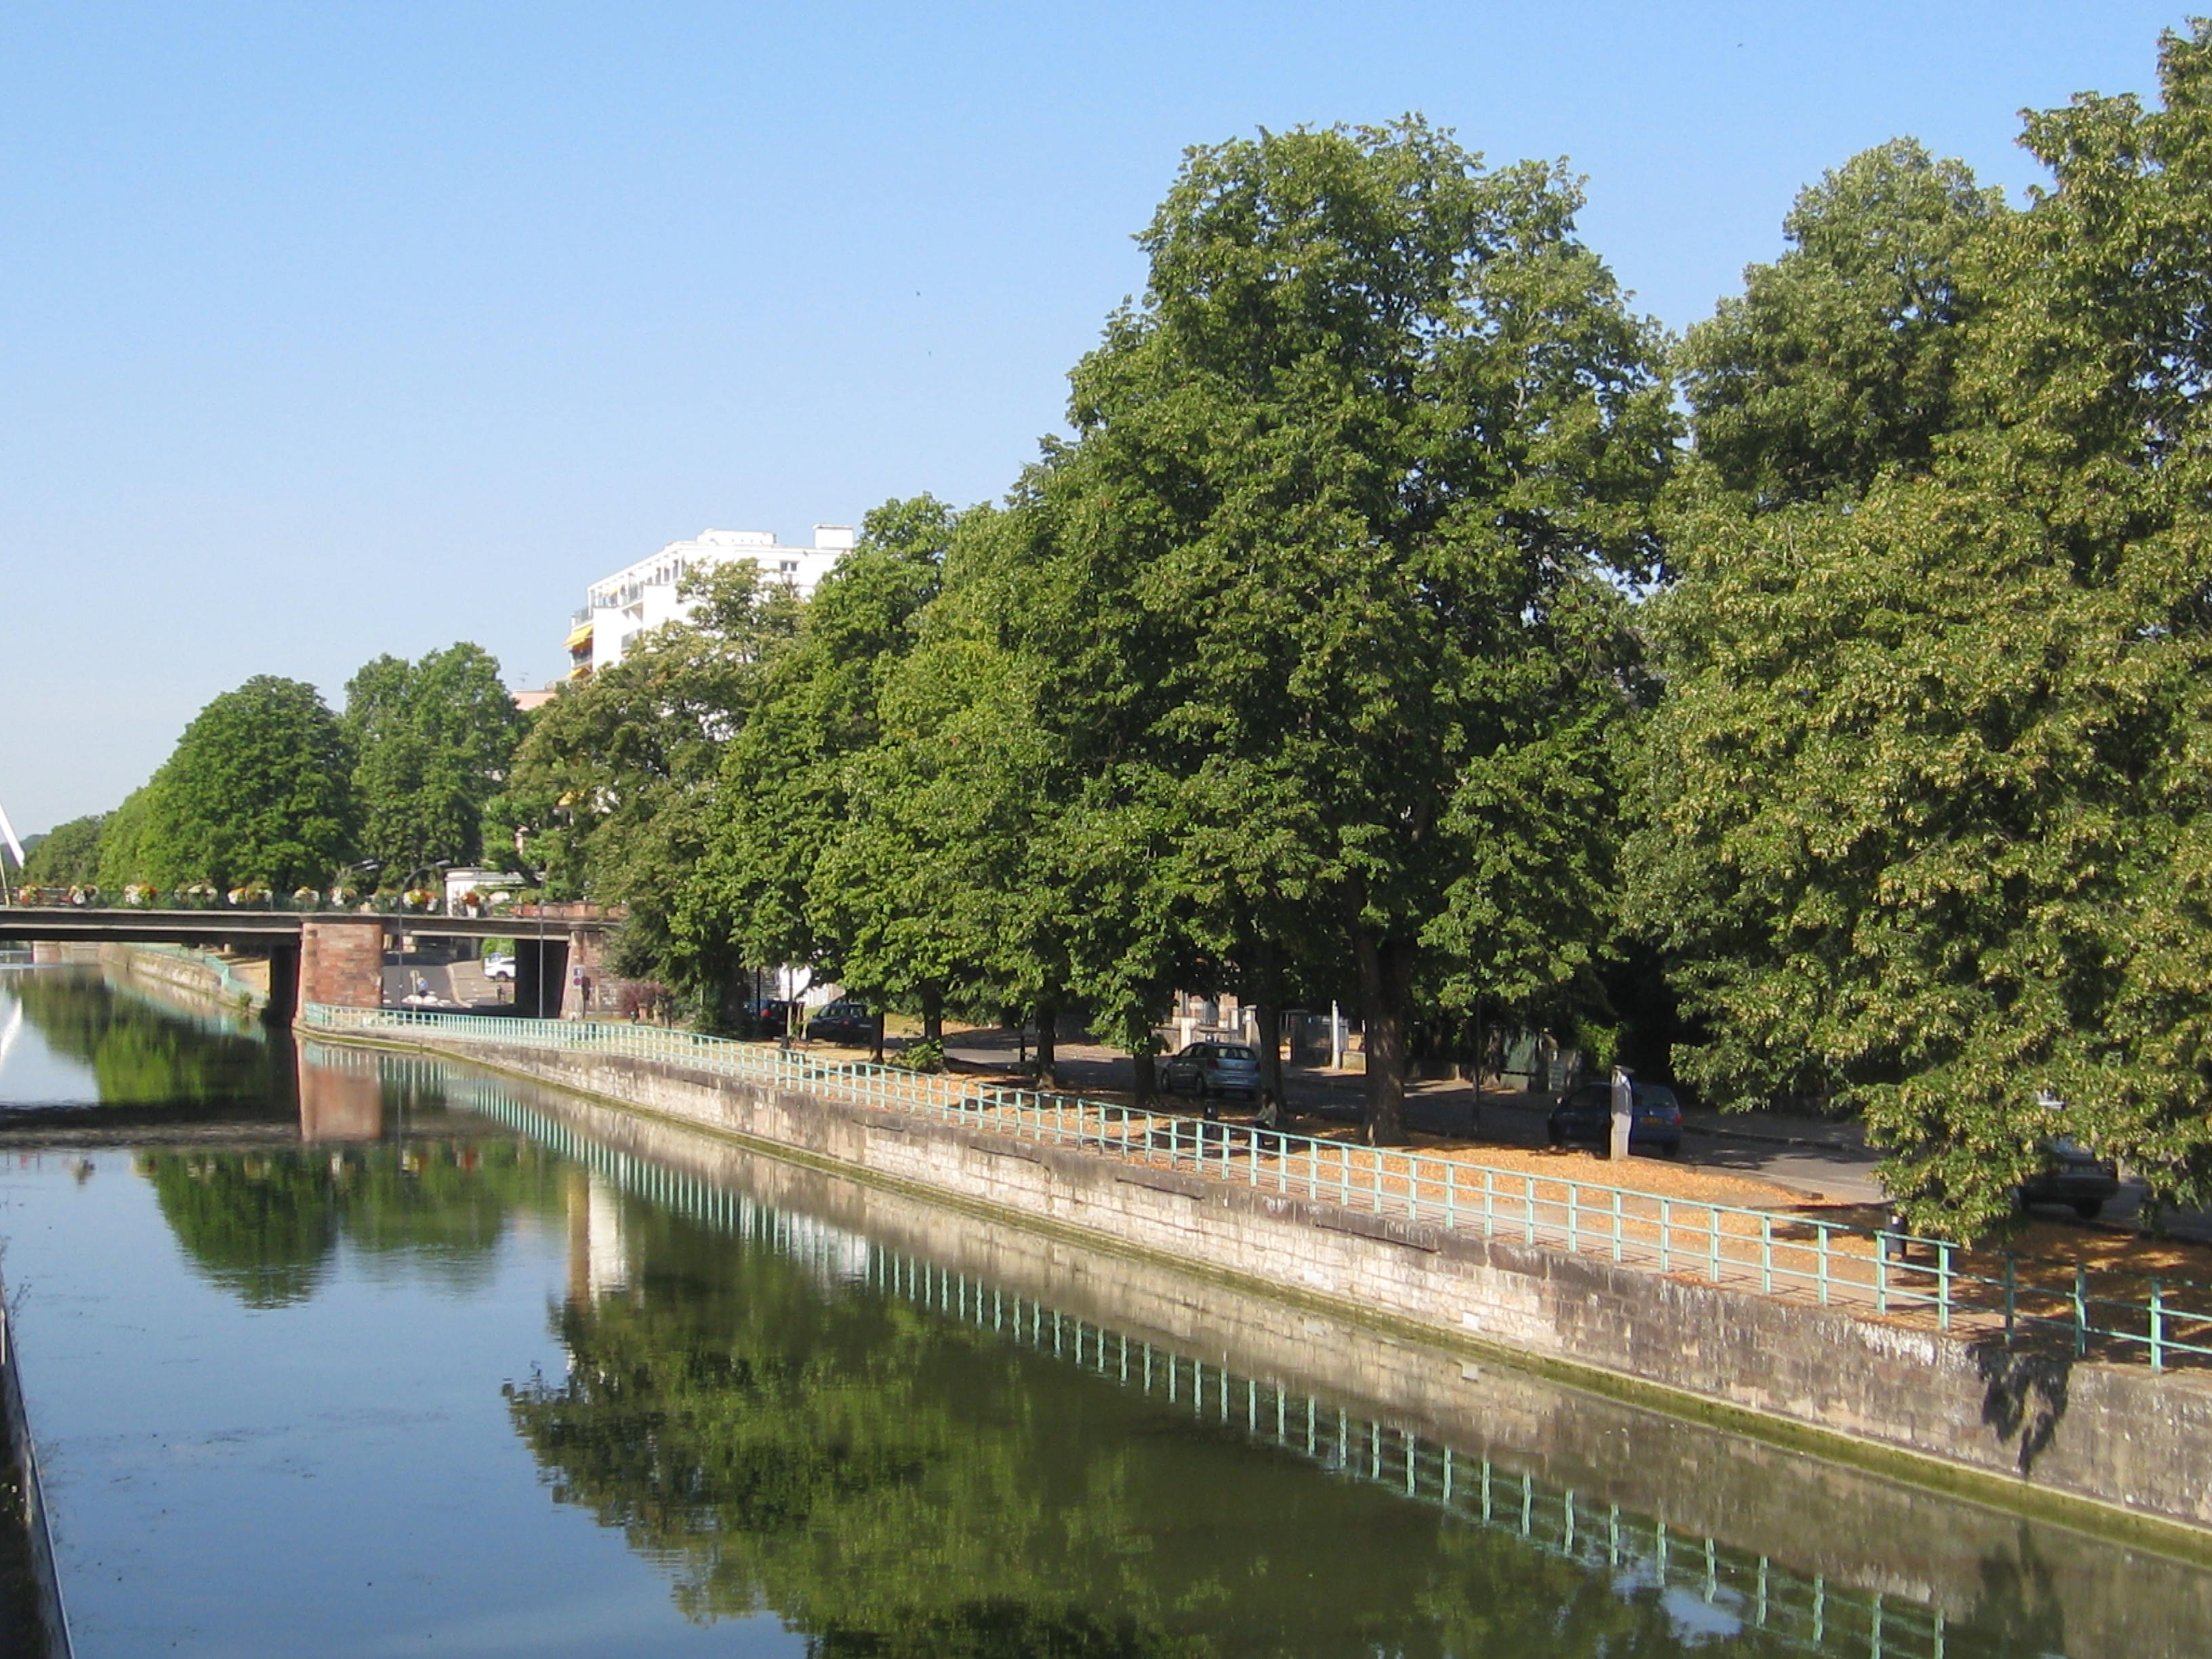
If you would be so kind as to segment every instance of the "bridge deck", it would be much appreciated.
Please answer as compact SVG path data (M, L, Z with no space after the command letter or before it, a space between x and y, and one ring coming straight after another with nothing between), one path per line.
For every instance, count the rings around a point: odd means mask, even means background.
M0 939L28 942L103 941L185 944L262 941L297 942L304 922L314 921L381 920L387 933L432 938L519 938L539 933L567 935L576 931L600 932L608 925L605 921L514 915L485 918L368 914L338 911L288 912L246 908L167 909L15 905L0 907Z

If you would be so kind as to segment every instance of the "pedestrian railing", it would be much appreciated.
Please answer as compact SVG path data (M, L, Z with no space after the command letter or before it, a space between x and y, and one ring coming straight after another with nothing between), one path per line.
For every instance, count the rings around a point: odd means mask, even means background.
M310 1004L300 1018L310 1028L337 1031L430 1034L465 1042L635 1058L817 1095L1375 1214L1392 1222L1513 1242L1853 1312L2119 1360L2146 1359L2153 1370L2212 1363L2212 1286L2067 1262L1795 1212L1665 1196L1606 1183L1403 1149L1370 1147L1264 1127L1205 1121L1159 1110L860 1062L829 1060L795 1050L641 1024L506 1018L424 1011L344 1009Z

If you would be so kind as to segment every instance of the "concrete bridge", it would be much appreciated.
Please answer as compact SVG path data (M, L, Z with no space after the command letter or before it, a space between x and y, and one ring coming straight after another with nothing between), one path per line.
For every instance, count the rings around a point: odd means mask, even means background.
M382 1006L386 951L395 939L497 939L514 941L517 951L514 1014L539 1018L581 1018L585 1012L580 978L596 980L610 921L599 905L544 906L544 913L487 918L244 908L160 909L131 908L0 906L0 939L33 945L125 943L173 944L270 959L270 1019L287 1024L301 1001L367 1009Z

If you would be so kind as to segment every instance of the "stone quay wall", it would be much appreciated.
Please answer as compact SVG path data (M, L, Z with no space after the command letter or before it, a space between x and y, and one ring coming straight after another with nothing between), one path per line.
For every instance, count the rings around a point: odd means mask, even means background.
M1350 1316L1363 1327L1444 1340L1591 1377L1662 1407L1843 1439L1924 1480L1930 1462L1990 1483L2014 1503L2057 1495L2154 1522L2212 1528L2212 1379L2003 1347L1493 1238L1455 1232L1165 1170L1141 1167L962 1127L632 1057L550 1050L412 1034L390 1045L441 1054L713 1131L872 1183L891 1185L1200 1271L1247 1290Z
M1224 1277L920 1194L759 1153L733 1139L586 1098L532 1090L526 1103L557 1117L600 1146L852 1235L1138 1341L1309 1393L1474 1458L1663 1522L1671 1532L1711 1536L1832 1585L1901 1598L1960 1623L2005 1624L1990 1610L2031 1583L2064 1613L2064 1650L2074 1659L2139 1659L2197 1654L2212 1624L2212 1580L2197 1562L2136 1547L2135 1540L2048 1524L1839 1460L1803 1455L1708 1421L1657 1410L1534 1374L1521 1364L1472 1358L1462 1344L1382 1332L1352 1314L1251 1291Z

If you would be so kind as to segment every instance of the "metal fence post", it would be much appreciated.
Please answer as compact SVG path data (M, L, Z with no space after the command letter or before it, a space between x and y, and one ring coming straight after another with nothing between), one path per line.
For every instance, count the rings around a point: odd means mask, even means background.
M2163 1370L2163 1334L2164 1314L2161 1283L2157 1278L2151 1279L2150 1290L2148 1328L2151 1367L2154 1372Z
M2086 1286L2086 1267L2078 1261L2075 1265L2073 1299L2075 1353L2077 1357L2086 1355L2088 1331Z

